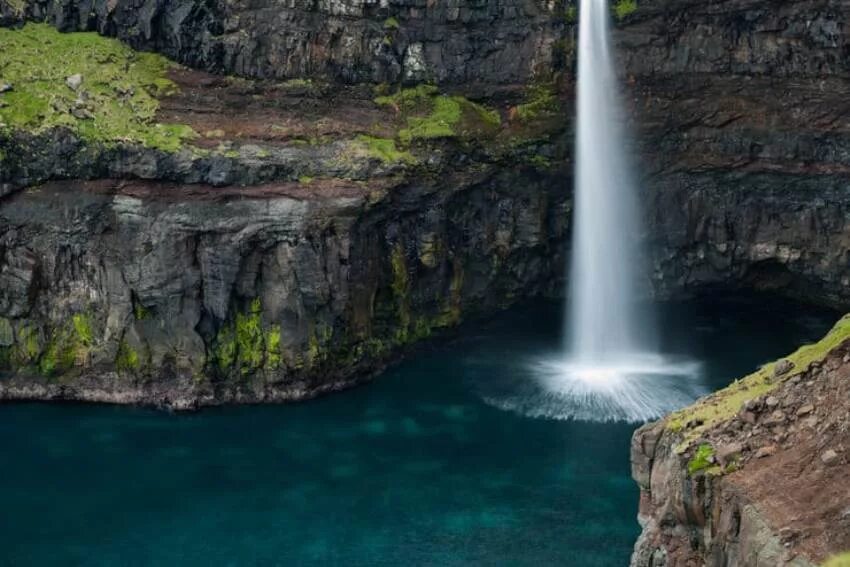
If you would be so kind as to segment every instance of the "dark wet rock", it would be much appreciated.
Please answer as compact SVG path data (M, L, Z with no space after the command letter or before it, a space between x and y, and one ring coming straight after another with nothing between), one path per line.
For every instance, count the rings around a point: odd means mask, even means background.
M52 23L62 31L94 31L118 37L138 49L159 51L185 64L215 72L262 78L322 78L349 83L368 82L434 81L441 83L515 84L527 81L540 69L552 68L565 58L563 3L511 0L496 3L466 1L430 3L406 0L379 3L350 0L318 3L306 0L278 3L268 0L247 3L197 0L179 0L141 5L130 0L27 0L17 3L0 3L0 24L15 24L24 18Z
M428 180L389 185L331 181L260 186L254 189L197 187L188 195L172 185L135 182L55 183L8 197L0 208L0 321L16 337L0 359L13 366L0 385L0 397L97 400L188 407L225 402L278 401L308 397L362 381L411 345L474 315L509 305L519 297L551 291L560 276L563 259L557 252L565 231L565 194L553 180L518 178L510 170L481 171L467 178L454 178L450 187Z

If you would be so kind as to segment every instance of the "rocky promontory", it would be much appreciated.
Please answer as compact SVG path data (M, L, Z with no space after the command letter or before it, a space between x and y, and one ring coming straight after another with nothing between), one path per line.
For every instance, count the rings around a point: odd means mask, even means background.
M632 558L633 567L677 567L707 565L734 565L738 567L816 566L850 548L850 316L844 316L821 342L806 346L661 421L645 425L634 434L632 444L632 475L641 488L640 521L643 529Z

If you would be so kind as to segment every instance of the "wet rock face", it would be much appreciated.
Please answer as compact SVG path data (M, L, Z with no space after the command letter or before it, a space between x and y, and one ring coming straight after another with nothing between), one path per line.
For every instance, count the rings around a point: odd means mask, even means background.
M199 187L192 196L174 194L175 188L156 184L57 183L9 197L0 213L0 363L8 375L0 386L1 397L69 398L161 404L179 408L228 401L267 401L302 398L358 381L412 343L473 313L495 309L525 294L546 291L557 285L563 260L557 252L565 230L564 194L544 178L519 184L509 172L458 181L451 189L418 183L374 191L353 184L299 191L291 186L265 187L262 194Z
M535 69L551 68L553 58L553 45L564 26L563 6L558 2L511 0L496 2L428 2L408 0L376 1L346 0L263 0L259 2L182 0L141 3L130 0L65 0L58 2L37 0L24 2L24 11L17 9L18 3L0 4L0 25L26 18L51 22L63 31L94 30L120 38L136 48L159 51L182 63L211 71L260 78L322 78L348 82L416 82L509 84L527 81Z

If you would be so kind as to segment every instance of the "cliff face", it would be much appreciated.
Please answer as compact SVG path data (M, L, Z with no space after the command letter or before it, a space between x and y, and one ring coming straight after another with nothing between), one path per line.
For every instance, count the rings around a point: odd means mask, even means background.
M850 547L850 481L848 459L850 440L850 323L846 317L819 343L807 347L659 422L646 425L635 433L632 443L632 475L641 488L640 521L643 529L630 564L636 567L662 567L712 565L734 565L740 567L813 566Z
M0 4L0 23L10 24L26 19L46 21L64 31L95 31L119 38L138 49L159 51L184 64L214 72L257 78L321 78L346 82L417 82L507 84L528 82L534 71L552 69L553 45L565 26L564 7L560 2L512 0L493 2L438 2L418 0L285 0L238 1L228 0L170 0L166 2L137 2L130 0L77 0L20 2L4 0Z
M358 381L434 331L527 296L561 289L568 231L575 16L573 3L525 2L286 2L0 2L4 49L0 57L0 217L0 363L9 379L0 383L3 397L61 397L189 405L229 400L273 400L307 396ZM706 5L682 0L643 1L633 13L621 8L614 34L626 84L624 95L636 143L652 269L648 287L659 296L689 295L714 286L766 288L839 307L850 306L848 247L848 131L844 23L850 7L838 2L731 1ZM91 34L52 35L47 26L21 26L24 21L46 21L63 30L94 30L206 70L243 75L236 79L178 67Z
M848 67L846 30L850 6L845 2L765 2L737 0L709 3L682 1L646 1L617 29L616 38L628 85L626 94L639 144L639 166L645 175L645 187L653 192L649 205L656 284L661 290L689 289L730 279L760 286L774 286L800 296L847 307L841 296L849 278L846 270L847 176L850 164L850 114L846 111Z
M10 197L0 211L3 269L0 273L0 358L18 372L0 384L0 397L75 398L104 401L157 403L177 407L232 401L265 401L295 399L339 388L363 378L405 347L459 321L467 313L492 310L520 296L549 289L562 267L553 235L563 234L564 202L542 179L535 189L526 178L503 172L456 179L450 188L426 182L385 186L315 181L308 187L296 183L262 186L248 191L197 186L188 195L177 187L154 183L105 181L53 183Z

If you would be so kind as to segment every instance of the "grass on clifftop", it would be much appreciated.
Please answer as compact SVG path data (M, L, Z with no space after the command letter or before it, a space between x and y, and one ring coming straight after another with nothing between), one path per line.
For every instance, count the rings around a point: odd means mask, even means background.
M824 563L821 567L850 567L850 552L845 552L831 558Z
M172 63L160 55L135 51L116 40L102 37L95 33L60 33L49 25L31 23L18 30L0 27L0 83L12 84L12 90L0 95L0 124L16 129L39 132L55 127L67 127L84 139L101 143L132 142L169 151L177 150L184 140L195 135L189 126L156 123L154 117L159 105L156 97L173 91L176 87L165 75ZM66 78L78 74L82 76L82 83L76 91L66 84Z
M777 379L773 379L776 362L765 365L755 372L719 391L698 401L693 405L671 414L666 420L667 428L675 432L681 432L684 438L677 448L677 452L683 452L707 430L716 424L729 419L739 412L744 402L761 396L771 391L782 381L804 372L812 362L821 361L834 349L850 339L850 314L841 318L824 338L813 344L803 346L785 358L794 364L792 370ZM688 423L699 424L688 427Z

